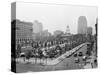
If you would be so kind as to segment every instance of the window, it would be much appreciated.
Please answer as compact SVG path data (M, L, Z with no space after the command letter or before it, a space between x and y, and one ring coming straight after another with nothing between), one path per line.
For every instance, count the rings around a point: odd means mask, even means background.
M20 28L18 27L16 27L16 30L20 30Z

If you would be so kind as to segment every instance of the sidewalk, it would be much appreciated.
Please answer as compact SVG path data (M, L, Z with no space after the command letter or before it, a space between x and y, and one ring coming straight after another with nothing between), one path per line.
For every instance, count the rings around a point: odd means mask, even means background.
M94 62L95 58L96 60L97 58L95 55L96 44L94 43L93 47L93 51L91 53L93 54L89 57L92 59L89 59L86 61L91 63L85 65L83 68L96 68L97 66Z

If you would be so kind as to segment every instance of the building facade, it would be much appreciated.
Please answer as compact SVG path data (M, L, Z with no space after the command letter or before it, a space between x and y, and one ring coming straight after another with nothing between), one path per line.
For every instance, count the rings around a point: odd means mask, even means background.
M86 34L87 32L87 20L85 16L80 16L78 19L78 34Z
M33 29L34 33L39 33L43 31L43 27L42 23L41 23L36 20L35 20L33 24Z
M42 36L47 37L51 36L51 34L52 33L48 32L48 30L43 30L41 34Z
M53 33L54 36L63 35L64 33L64 32L60 30L58 30L54 31L54 35Z
M69 26L67 26L66 29L65 36L70 36L71 35Z
M16 40L19 40L17 39L21 40L28 39L32 39L33 29L33 24L30 22L26 22L18 20L16 20Z
M88 27L87 30L87 34L88 34L92 35L93 31L93 28L92 27Z

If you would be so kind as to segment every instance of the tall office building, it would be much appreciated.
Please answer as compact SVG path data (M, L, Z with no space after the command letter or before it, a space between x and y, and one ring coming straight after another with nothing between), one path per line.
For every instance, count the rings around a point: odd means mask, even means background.
M38 22L36 19L33 24L33 29L34 33L41 33L43 31L43 27L42 23Z
M78 19L78 34L86 34L87 32L87 20L85 16L80 16Z

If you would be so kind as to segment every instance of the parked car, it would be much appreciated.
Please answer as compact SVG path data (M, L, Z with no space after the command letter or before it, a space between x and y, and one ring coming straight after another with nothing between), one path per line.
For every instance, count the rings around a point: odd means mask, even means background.
M78 56L83 56L83 53L81 52L79 52Z
M25 53L20 53L20 57L25 57Z
M83 56L82 59L84 61L86 61L87 57L85 56Z

